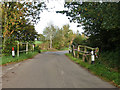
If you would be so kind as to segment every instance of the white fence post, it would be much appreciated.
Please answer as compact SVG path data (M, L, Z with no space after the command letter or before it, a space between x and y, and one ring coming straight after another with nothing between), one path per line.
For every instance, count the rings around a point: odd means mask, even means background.
M80 50L78 45L77 52L77 58L79 58L79 54Z
M91 52L91 64L94 64L95 58L93 49Z
M28 52L28 41L26 44L26 55Z

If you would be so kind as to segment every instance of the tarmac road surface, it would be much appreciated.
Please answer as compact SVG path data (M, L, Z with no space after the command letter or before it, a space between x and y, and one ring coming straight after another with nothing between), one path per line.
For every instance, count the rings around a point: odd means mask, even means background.
M115 88L114 86L109 83L104 81L88 72L87 70L79 66L73 62L67 57L63 54L69 52L67 51L58 51L56 52L47 52L40 54L37 55L32 59L27 60L19 63L19 64L4 66L3 69L4 74L2 78L2 87L5 88Z

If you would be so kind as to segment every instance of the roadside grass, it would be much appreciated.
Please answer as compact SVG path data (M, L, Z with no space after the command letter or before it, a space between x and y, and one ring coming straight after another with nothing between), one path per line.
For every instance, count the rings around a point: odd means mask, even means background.
M44 42L40 41L35 41L35 44L42 44Z
M32 58L39 53L37 50L33 52L28 52L28 54L24 53L20 53L20 55L21 56L17 57L18 56L12 57L12 55L8 56L2 56L2 60L1 58L2 62L0 62L0 65L4 65L10 63L18 62L28 59ZM41 50L41 52L54 51L56 50Z
M97 61L96 62L95 64L90 64L86 62L83 62L82 59L75 58L70 54L66 53L68 54L64 54L67 56L76 63L83 67L84 67L90 71L92 73L107 81L108 81L113 84L117 87L119 87L120 89L120 81L119 76L120 78L120 72L113 71L111 68L107 67L103 64L102 64Z
M1 61L0 66L1 64L4 65L9 63L18 62L28 59L33 58L33 56L37 55L39 53L35 51L36 52L28 52L28 54L24 53L21 53L19 57L15 56L16 57L8 56L2 56L2 63Z
M44 49L46 50L41 50L41 52L47 52L49 50Z

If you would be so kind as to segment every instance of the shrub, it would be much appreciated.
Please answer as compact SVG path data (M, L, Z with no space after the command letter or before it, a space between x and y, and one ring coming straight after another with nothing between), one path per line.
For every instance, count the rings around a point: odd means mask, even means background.
M119 61L119 54L120 54L118 50L116 49L117 50L110 51L102 52L99 58L99 61L104 64L111 68L113 68L117 70L118 70L119 66L120 68Z

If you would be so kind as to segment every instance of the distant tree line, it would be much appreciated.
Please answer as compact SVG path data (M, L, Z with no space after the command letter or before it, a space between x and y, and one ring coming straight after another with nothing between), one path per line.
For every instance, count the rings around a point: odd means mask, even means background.
M43 32L44 37L45 35L45 40L49 42L49 48L62 49L66 47L69 47L70 43L72 40L76 35L77 34L74 34L72 30L71 30L69 25L65 25L61 28L59 28L55 26L51 25L51 26L46 27Z

